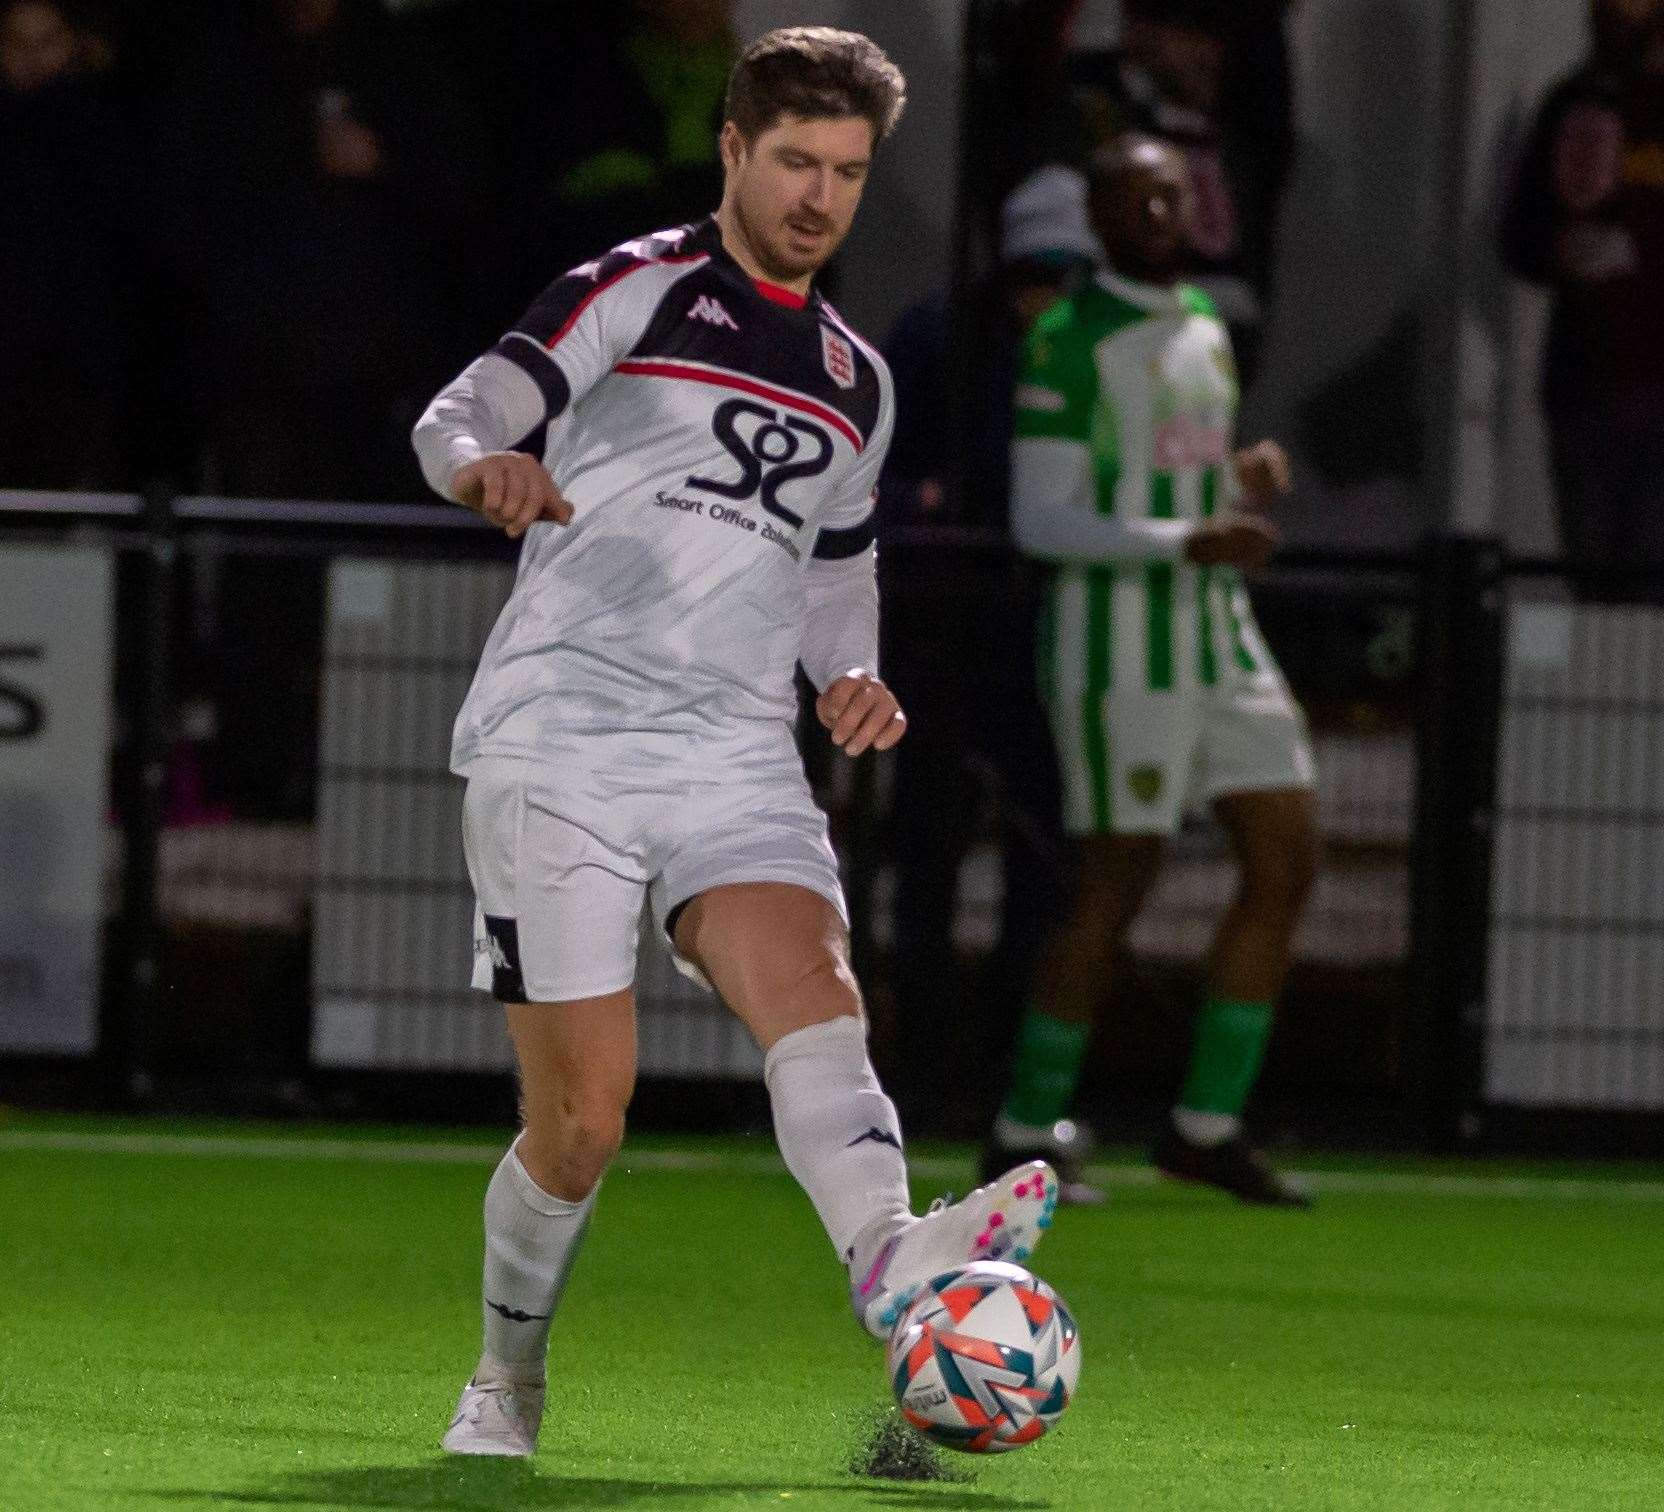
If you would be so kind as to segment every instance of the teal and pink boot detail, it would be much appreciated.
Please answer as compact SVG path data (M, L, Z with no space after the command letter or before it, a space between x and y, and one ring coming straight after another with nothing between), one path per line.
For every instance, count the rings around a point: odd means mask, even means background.
M1047 1162L1036 1160L1018 1166L957 1202L939 1198L926 1215L905 1220L900 1227L875 1225L858 1236L850 1255L851 1303L858 1320L874 1338L886 1339L922 1284L942 1272L979 1260L1003 1260L1025 1265L1054 1219L1059 1193L1058 1175Z

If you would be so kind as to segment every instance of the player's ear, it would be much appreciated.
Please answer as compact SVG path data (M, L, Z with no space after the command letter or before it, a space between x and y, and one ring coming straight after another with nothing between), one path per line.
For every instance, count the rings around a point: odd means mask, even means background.
M725 121L719 137L719 149L725 170L730 172L737 171L742 164L750 146L739 126L733 120Z

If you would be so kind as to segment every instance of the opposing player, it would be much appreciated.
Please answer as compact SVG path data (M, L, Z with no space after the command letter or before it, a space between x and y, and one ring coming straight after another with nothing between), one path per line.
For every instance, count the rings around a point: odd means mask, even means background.
M475 982L503 1000L520 1071L523 1129L493 1176L485 1198L484 1349L442 1445L457 1454L526 1455L534 1450L543 1406L548 1329L621 1134L637 1068L633 987L639 911L647 898L683 969L710 982L762 1047L778 1145L847 1268L856 1318L880 1338L913 1287L946 1266L989 1256L1027 1257L1056 1205L1055 1175L1029 1162L957 1204L912 1216L898 1120L870 1065L836 862L792 740L798 663L820 691L817 716L847 756L894 745L906 723L878 674L873 491L892 429L891 384L882 360L813 289L813 278L850 230L874 152L903 110L903 77L865 36L803 27L762 36L733 69L721 142L726 190L712 219L629 243L556 281L509 334L436 397L414 432L425 474L436 489L525 539L517 579L456 723L452 768L467 778L463 835L478 905ZM735 1215L735 1255L757 1241Z
M1117 951L1157 874L1162 845L1194 802L1211 802L1240 864L1240 888L1215 938L1188 1076L1153 1159L1163 1173L1215 1185L1252 1204L1305 1205L1307 1199L1243 1140L1239 1113L1258 1072L1285 974L1292 934L1315 871L1314 766L1305 722L1256 627L1240 572L1269 558L1277 535L1261 512L1289 488L1288 459L1273 442L1232 453L1238 393L1228 336L1205 295L1181 283L1189 186L1183 157L1159 140L1125 136L1106 146L1093 165L1091 211L1110 266L1077 294L1040 317L1018 390L1012 488L1013 531L1023 551L1055 567L1041 639L1041 674L1057 745L1075 876L1071 901L1045 949L1020 1038L1012 1087L987 1144L985 1165L1043 1152L1064 1167L1066 1199L1095 1200L1074 1171L1085 1132L1068 1117L1094 1011L1105 996Z

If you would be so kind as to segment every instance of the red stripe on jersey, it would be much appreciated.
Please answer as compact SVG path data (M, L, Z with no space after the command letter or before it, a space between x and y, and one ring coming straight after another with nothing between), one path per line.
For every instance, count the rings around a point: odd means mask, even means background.
M790 308L801 309L807 305L808 297L779 285L758 279L753 279L754 285L759 293L773 302Z
M637 262L626 267L585 295L558 331L545 344L546 349L552 351L571 330L588 307L604 292L631 274L648 267L708 260L708 253L674 255Z
M621 374L660 377L703 382L752 394L817 418L832 426L847 438L858 454L864 450L864 444L857 430L843 415L810 399L775 388L743 376L665 361L627 361L617 364L615 371Z

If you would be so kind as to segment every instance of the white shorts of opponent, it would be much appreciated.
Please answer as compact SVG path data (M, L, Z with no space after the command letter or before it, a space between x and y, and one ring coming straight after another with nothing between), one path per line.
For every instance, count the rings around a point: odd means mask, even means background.
M1049 707L1060 767L1065 829L1068 834L1173 835L1188 814L1226 794L1314 787L1317 773L1306 721L1280 673L1270 669L1229 677L1213 687L1153 692L1142 686L1113 688L1099 700L1064 691Z
M476 897L473 986L507 1002L561 1002L611 994L634 983L643 900L668 940L680 906L708 889L743 881L799 884L824 897L849 921L836 859L789 730L772 726L720 739L682 735L574 737L547 759L478 758L470 765L464 807L464 845ZM677 954L672 955L681 972L709 987L704 975Z

